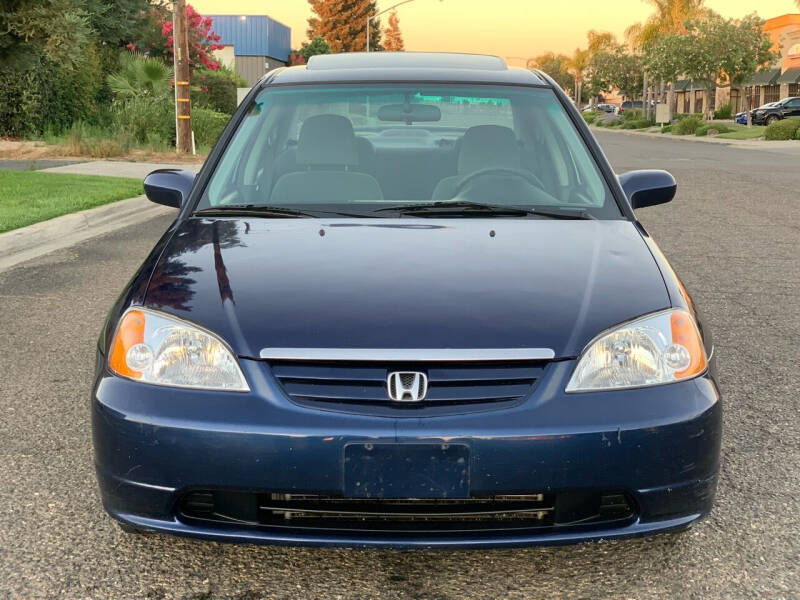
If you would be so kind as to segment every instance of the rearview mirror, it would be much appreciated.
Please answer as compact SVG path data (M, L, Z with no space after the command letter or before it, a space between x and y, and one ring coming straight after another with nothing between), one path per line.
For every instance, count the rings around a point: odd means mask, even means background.
M150 201L167 206L179 208L188 197L194 183L195 175L188 171L173 169L159 169L148 174L144 181L145 194Z
M378 110L377 116L380 121L391 122L404 122L409 125L416 122L436 122L441 120L441 111L437 106L424 104L417 104L408 103L404 104L391 104L381 106Z
M673 199L677 188L677 184L674 178L669 172L661 170L637 170L624 173L617 177L633 209L667 203Z

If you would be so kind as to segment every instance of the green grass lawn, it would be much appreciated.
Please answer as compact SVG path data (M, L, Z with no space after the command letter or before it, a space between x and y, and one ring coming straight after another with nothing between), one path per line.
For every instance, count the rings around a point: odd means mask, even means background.
M730 125L729 123L728 127L735 130L731 132L720 134L716 137L723 139L745 140L756 139L764 136L765 126L760 126L754 125L749 128L744 125Z
M52 218L143 194L142 181L137 179L36 172L32 171L0 171L0 233L15 229Z

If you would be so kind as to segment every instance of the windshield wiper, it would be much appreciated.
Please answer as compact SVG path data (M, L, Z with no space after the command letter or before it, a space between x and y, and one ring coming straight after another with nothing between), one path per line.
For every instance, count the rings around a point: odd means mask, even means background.
M361 214L322 210L306 211L280 206L247 204L249 205L226 205L198 210L192 214L199 216L248 216L267 217L290 218L315 218L322 214L349 217L368 217L368 214Z
M528 216L528 215L560 219L587 219L592 220L597 219L584 209L552 208L528 208L517 206L503 205L466 201L438 201L430 203L397 205L378 209L374 212L394 211L403 214L465 214L472 213L477 214L506 215Z

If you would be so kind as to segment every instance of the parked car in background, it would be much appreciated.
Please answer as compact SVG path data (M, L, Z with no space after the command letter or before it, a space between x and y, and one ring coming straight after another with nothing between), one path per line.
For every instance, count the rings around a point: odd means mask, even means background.
M305 66L273 70L254 86L222 134L199 175L173 170L155 171L144 182L150 200L177 208L175 219L114 305L99 339L91 404L95 461L104 508L128 530L157 531L221 541L406 548L518 546L633 537L687 528L710 513L717 484L723 416L711 336L687 290L633 211L673 200L677 182L664 170L631 171L616 176L578 110L557 84L542 72L509 68L500 57L425 53L314 55Z
M616 105L607 103L601 103L596 106L596 110L604 112L613 114L617 114L620 108Z
M777 102L766 104L752 111L752 120L754 124L763 125L768 125L779 120L790 117L800 117L800 97L788 97Z
M736 123L741 124L747 124L747 111L743 111L735 114L735 119ZM774 106L775 102L766 103L755 109L750 110L751 118L755 110L760 110L769 108Z
M642 109L644 105L642 101L625 101L620 105L618 113L622 113L629 110L636 109Z

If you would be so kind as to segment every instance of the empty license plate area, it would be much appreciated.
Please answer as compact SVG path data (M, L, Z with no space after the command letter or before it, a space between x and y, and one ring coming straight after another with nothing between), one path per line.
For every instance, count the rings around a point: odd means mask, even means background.
M398 499L405 498L468 498L470 490L469 446L461 444L368 444L348 444L344 450L344 498L355 498Z

